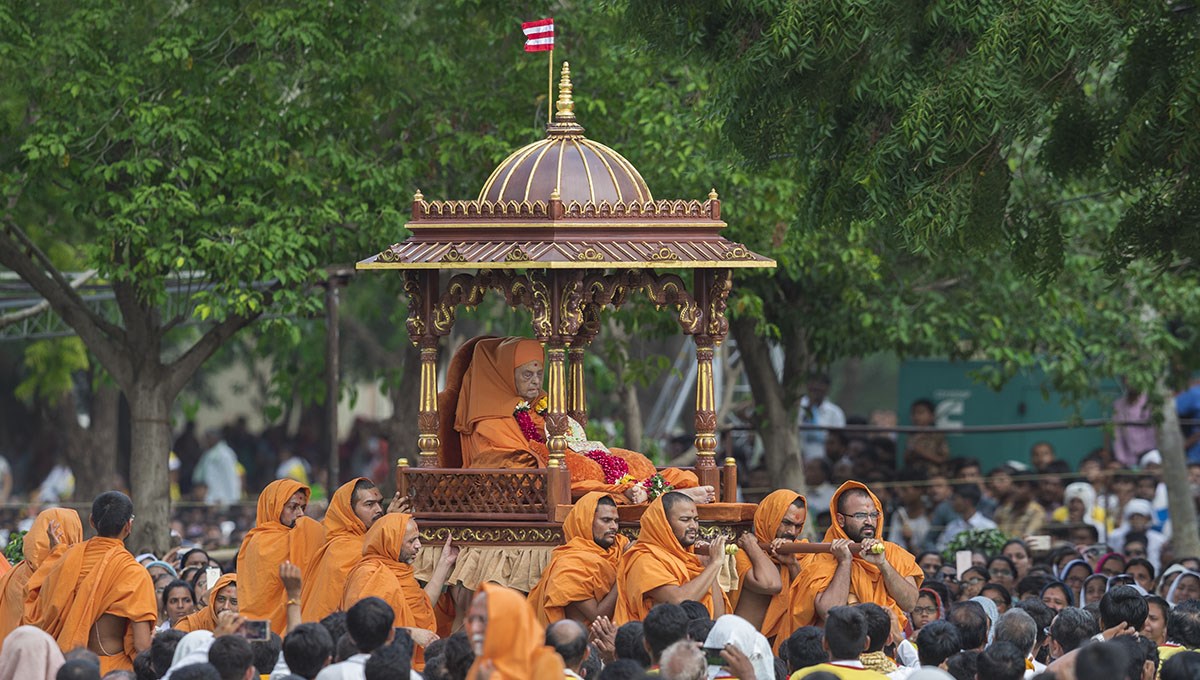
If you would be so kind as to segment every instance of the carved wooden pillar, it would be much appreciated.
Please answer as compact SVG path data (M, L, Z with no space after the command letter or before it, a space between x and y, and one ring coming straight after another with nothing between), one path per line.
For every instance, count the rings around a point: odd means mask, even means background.
M452 315L435 315L439 299L440 279L437 270L425 270L418 272L405 272L405 290L409 298L409 309L407 325L411 341L420 349L420 364L418 423L418 468L438 467L438 452L440 445L438 432L437 389L437 363L439 338L449 332L453 319Z
M548 446L552 459L562 460L567 448L566 436L568 429L566 414L566 351L561 341L551 341L547 349L546 384L548 396L548 409L545 417L547 428Z
M438 452L440 447L439 432L439 417L437 407L437 374L438 340L437 336L425 336L420 343L420 388L418 421L419 433L418 439L419 459L419 468L438 467Z
M568 352L568 377L567 414L582 425L587 425L587 411L585 391L584 370L585 348L578 345L572 345Z
M716 441L716 424L715 401L712 367L714 350L711 337L705 336L696 336L697 375L695 416L694 420L695 432L694 444L697 452L696 471L702 485L709 485L717 489L719 472L715 463Z

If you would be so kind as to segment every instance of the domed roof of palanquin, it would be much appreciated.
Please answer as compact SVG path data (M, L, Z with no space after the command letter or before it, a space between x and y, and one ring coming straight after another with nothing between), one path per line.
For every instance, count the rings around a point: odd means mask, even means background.
M611 204L653 201L652 195L642 176L630 162L611 148L582 136L583 128L575 121L568 64L564 62L555 119L547 128L547 137L513 152L494 170L480 192L479 200L494 202L548 202L557 188L559 200L568 205L573 201L581 204L607 202Z

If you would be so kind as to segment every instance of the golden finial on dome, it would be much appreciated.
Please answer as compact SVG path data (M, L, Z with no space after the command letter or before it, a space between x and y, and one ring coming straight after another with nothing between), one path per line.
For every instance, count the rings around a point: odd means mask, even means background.
M719 197L715 187L710 190L708 196L709 200L717 200Z
M554 201L556 200L560 200L561 196L560 191L558 187L557 187L552 190L550 196L550 200Z
M574 105L572 97L572 85L570 79L570 73L569 62L564 61L561 70L561 76L559 86L559 95L556 104L557 113L555 117L555 121L572 121L576 118L573 111Z
M413 200L414 202L423 201L424 197L421 191L419 189L414 193Z

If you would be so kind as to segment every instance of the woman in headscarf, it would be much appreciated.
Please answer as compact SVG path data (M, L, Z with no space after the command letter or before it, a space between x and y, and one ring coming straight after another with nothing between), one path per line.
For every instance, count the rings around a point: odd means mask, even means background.
M1095 570L1097 574L1101 574L1110 577L1125 573L1126 563L1126 559L1122 554L1110 552L1099 558Z
M1064 608L1074 606L1075 598L1071 590L1067 585L1060 581L1053 581L1045 585L1040 594L1041 599L1043 603L1056 612L1060 611Z
M198 630L186 634L183 638L181 638L176 646L170 667L165 675L163 675L162 680L170 680L174 672L182 667L197 663L204 663L208 661L208 652L213 643L214 637L212 631Z
M1108 577L1103 574L1091 574L1084 580L1079 601L1081 608L1092 603L1099 603L1108 589Z
M769 679L774 677L774 658L770 645L765 637L743 618L729 613L717 619L703 644L705 649L717 654L728 645L732 645L748 658L757 678L765 678Z
M211 631L215 629L218 615L223 611L229 610L238 613L238 607L236 574L230 573L221 576L210 590L209 603L197 612L179 619L173 627L186 633L199 630L206 630Z
M58 670L64 663L64 657L55 639L37 627L27 625L18 627L9 634L0 653L0 680L55 680Z
M1172 606L1178 605L1182 602L1189 600L1200 600L1200 573L1189 570L1185 570L1175 579L1171 586L1166 599Z
M1072 597L1074 601L1079 601L1085 580L1093 573L1091 566L1085 561L1081 559L1076 559L1068 563L1059 573L1059 580L1066 584L1072 593Z
M1000 615L1000 613L994 601L984 596L976 596L967 601L978 603L984 610L990 621L988 636L989 645L993 640L995 628Z
M1155 589L1155 593L1161 597L1166 598L1169 591L1178 575L1188 570L1184 565L1176 563L1169 566L1162 574L1159 578L1158 584Z
M910 617L911 629L910 638L927 624L935 620L943 619L945 615L945 609L941 598L935 590L928 588L920 588L917 605L913 610Z

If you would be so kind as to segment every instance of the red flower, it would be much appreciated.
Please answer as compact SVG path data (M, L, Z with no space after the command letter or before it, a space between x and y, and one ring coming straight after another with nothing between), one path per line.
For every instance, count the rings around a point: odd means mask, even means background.
M518 409L514 414L514 418L516 419L523 434L527 440L542 443L546 441L544 436L533 421L530 415L528 408L523 409Z
M597 463L601 468L604 475L604 484L614 484L629 473L628 463L623 459L615 455L596 449L584 453L583 455Z

